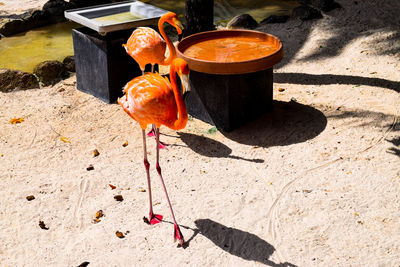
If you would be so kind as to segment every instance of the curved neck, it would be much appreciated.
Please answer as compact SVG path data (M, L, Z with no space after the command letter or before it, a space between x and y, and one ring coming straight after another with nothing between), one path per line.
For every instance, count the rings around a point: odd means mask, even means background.
M182 97L182 95L178 88L176 78L176 72L174 64L171 64L170 69L170 76L171 84L173 91L175 99L175 101L177 105L178 113L178 117L169 127L174 130L178 130L182 129L186 126L188 119L188 115L186 107Z
M165 21L165 18L161 17L158 23L158 27L161 34L164 39L165 40L169 50L169 54L168 58L164 58L164 61L162 65L169 65L171 64L173 59L176 57L176 53L175 48L172 42L166 34L164 29L163 25Z

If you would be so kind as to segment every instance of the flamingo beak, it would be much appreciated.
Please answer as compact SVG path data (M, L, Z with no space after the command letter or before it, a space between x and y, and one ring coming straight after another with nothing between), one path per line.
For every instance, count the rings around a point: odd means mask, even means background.
M174 24L177 31L179 35L183 33L181 32L185 29L184 28L181 22L177 19L173 19Z
M182 84L183 89L182 96L185 92L189 92L190 91L190 87L189 74L181 74L180 77Z

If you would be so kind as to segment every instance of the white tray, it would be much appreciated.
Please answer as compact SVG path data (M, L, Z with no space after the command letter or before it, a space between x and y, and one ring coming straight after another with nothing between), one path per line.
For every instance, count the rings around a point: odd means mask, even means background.
M66 18L103 34L110 32L134 28L137 27L149 25L156 25L160 17L168 11L142 2L134 0L133 1L129 1L103 5L94 6L76 9L66 10L64 14Z

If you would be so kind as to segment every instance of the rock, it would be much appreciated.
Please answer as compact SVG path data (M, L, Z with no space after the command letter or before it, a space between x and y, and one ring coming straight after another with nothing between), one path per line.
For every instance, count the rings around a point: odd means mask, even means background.
M41 27L47 25L65 21L64 11L70 9L81 7L91 6L96 5L102 4L106 4L120 1L106 0L71 0L68 2L64 0L50 0L44 4L42 10L37 10L26 12L22 14L18 15L11 15L4 17L0 18L0 35L9 36L22 32L30 30L34 28Z
M333 0L299 0L299 4L300 3L304 5L310 5L318 9L326 12L332 10L332 9L340 7L340 5Z
M260 24L264 24L279 23L285 23L289 18L289 16L285 15L281 16L275 15L271 15L260 22Z
M24 31L25 26L23 25L25 24L23 20L21 19L12 19L6 18L4 19L0 19L0 34L5 35L3 36L8 36Z
M299 18L304 21L313 19L317 19L322 18L322 15L320 11L313 8L309 6L303 5L302 6L296 7L292 12L292 17L297 18Z
M54 21L49 12L39 11L41 10L36 10L36 11L25 13L16 17L14 15L13 17L0 19L0 34L6 36L10 36L18 33L27 31L33 28L39 27L53 23Z
M74 6L72 4L63 0L49 0L49 1L45 3L42 9L43 14L44 13L48 13L50 16L53 23L65 21L64 11L68 9L70 9Z
M70 0L69 2L73 7L74 8L78 8L90 6L105 4L108 4L114 2L118 2L120 1L104 0Z
M24 28L24 31L30 30L30 29L39 27L47 25L53 23L53 20L50 13L46 11L39 10L35 10L28 16L24 18L24 21L26 25Z
M75 72L75 65L74 56L66 56L68 57L64 58L63 63L65 70L71 72Z
M45 61L40 63L36 66L34 70L34 74L38 77L39 80L44 86L53 85L60 81L65 75L65 69L64 65L60 62L55 60L51 60L49 61Z
M247 14L242 14L236 16L229 21L227 25L227 28L232 29L238 28L253 29L257 27L258 25L258 24L251 15Z
M35 88L39 88L39 83L36 77L31 73L24 72L16 70L4 69L0 69L0 91L5 92L9 92L15 90L23 90Z

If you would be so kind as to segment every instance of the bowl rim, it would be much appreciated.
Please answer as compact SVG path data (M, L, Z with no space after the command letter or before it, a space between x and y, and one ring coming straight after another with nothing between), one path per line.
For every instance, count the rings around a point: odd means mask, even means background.
M239 74L260 71L271 68L282 60L283 56L283 44L277 37L271 34L253 30L241 29L226 29L222 30L207 31L194 34L183 38L176 46L177 57L182 58L187 61L190 69L195 71L213 74ZM254 59L234 62L220 62L198 59L185 55L184 52L187 48L194 44L207 39L228 37L231 36L242 36L240 35L249 36L261 36L274 43L276 47L276 51L266 56Z

